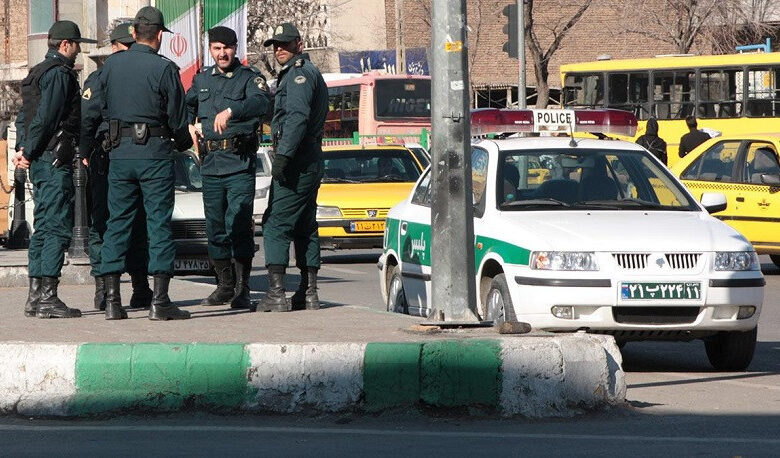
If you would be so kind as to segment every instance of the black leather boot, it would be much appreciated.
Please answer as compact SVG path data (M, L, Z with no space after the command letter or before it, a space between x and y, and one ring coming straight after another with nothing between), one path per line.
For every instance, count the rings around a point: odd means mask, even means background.
M234 294L231 300L231 309L251 309L252 307L250 296L249 280L252 266L252 258L236 258L234 260L236 271L237 282L235 286Z
M285 266L279 265L268 265L268 275L269 287L268 291L258 307L259 311L285 312L290 311L290 306L286 298L285 291Z
M94 276L95 284L94 309L102 311L106 309L106 305L105 284L103 276Z
M308 267L305 270L301 271L301 280L298 289L291 299L292 310L318 310L320 307L317 290L317 276L318 268Z
M105 315L105 320L117 320L126 319L128 316L121 303L120 286L120 274L113 274L104 276L105 282L105 298L106 302Z
M81 310L67 307L58 297L57 290L59 279L55 277L41 277L41 297L38 305L38 309L36 315L39 318L74 318L81 317Z
M217 288L207 298L203 299L200 305L211 306L224 305L230 303L234 296L235 284L235 277L233 273L233 268L230 258L223 260L212 260L217 279Z
M24 314L28 317L35 317L37 312L39 303L41 296L41 287L42 281L41 277L29 277L29 288L28 297L25 304Z
M187 311L181 310L171 302L168 293L169 285L171 277L165 274L158 274L154 276L154 286L152 303L149 315L149 320L174 320L189 319L191 314Z
M149 308L151 305L153 293L149 286L148 277L144 271L143 273L130 273L133 292L129 304L129 308Z

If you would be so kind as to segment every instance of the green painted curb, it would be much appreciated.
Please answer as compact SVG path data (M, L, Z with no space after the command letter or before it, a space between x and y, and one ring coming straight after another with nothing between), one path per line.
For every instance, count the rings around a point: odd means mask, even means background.
M499 341L489 340L473 340L468 342L460 341L443 341L426 343L423 347L421 357L421 385L420 399L426 404L443 407L452 407L478 405L497 407L502 387L502 373L501 345Z
M417 343L368 343L365 350L363 375L364 391L364 407L370 411L377 411L390 407L416 404L420 397L420 361L423 344Z

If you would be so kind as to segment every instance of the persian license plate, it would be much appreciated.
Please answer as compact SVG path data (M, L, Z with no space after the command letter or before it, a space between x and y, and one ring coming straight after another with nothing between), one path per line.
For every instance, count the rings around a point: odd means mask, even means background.
M358 221L350 223L350 228L352 232L383 232L385 229L385 221Z
M210 269L210 265L208 259L186 258L176 258L174 261L174 271L205 271Z
M701 286L700 282L680 282L658 283L632 282L622 282L620 285L620 297L624 300L696 300L701 298Z

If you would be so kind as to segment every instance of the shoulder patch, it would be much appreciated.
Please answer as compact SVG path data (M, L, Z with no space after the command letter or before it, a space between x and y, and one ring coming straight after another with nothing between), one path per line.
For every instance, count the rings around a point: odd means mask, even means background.
M296 68L300 68L304 66L305 64L305 59L297 59L294 65Z
M85 100L90 100L91 98L91 88L88 88L83 92L82 97Z
M295 77L294 82L298 84L303 84L305 81L306 83L306 77L302 75L298 75L300 76Z
M268 91L268 86L267 88L266 80L261 76L256 76L253 81L256 84L258 88L264 91Z

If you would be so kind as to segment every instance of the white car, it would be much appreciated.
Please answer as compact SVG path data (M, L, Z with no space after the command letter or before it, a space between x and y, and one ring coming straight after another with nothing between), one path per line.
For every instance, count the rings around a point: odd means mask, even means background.
M754 249L743 236L708 213L726 208L723 194L705 194L700 204L658 160L636 144L619 141L546 137L481 140L473 142L471 158L473 190L477 300L476 311L484 321L519 320L543 331L583 331L615 335L617 342L654 339L681 340L704 339L711 365L722 370L742 370L750 364L755 346L757 325L764 295L764 281ZM420 178L407 199L389 211L380 263L380 285L388 310L422 316L431 313L431 181L430 169Z
M255 231L260 232L262 231L261 221L264 213L268 205L269 199L269 193L272 179L271 174L271 163L269 153L269 148L265 147L260 147L257 153L255 193L253 212L253 217L255 224Z

